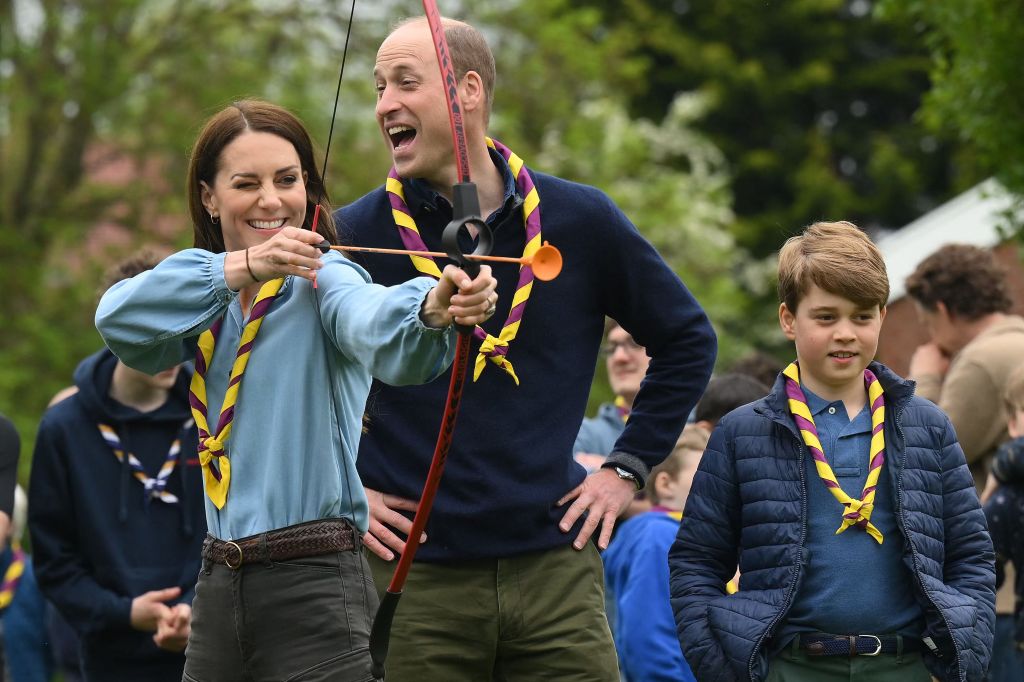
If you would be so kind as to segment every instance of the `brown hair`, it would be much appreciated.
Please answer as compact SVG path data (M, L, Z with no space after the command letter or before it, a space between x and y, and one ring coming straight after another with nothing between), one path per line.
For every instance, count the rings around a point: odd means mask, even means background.
M101 285L96 294L97 302L108 289L120 281L131 278L141 273L154 268L164 258L151 249L146 247L126 257L109 268L105 271Z
M675 478L683 469L686 457L692 452L696 451L703 452L709 443L710 432L704 427L689 422L684 428L672 451L666 459L652 469L648 477L648 483L645 489L645 495L653 503L659 503L655 482L658 475L662 473L668 474L671 478Z
M1024 409L1024 363L1015 368L1009 375L1004 393L1004 399L1007 415L1012 418L1016 413Z
M883 258L877 247L861 229L847 221L834 222L817 222L806 228L801 235L789 238L779 252L778 277L778 296L791 312L795 312L799 303L813 284L830 293L847 299L862 307L885 306L889 296L889 282Z
M943 247L922 261L906 281L907 293L925 309L935 310L939 301L943 303L950 314L972 320L991 313L1006 312L1011 309L1012 303L1003 268L997 263L989 250L965 244L950 244Z
M209 119L198 136L191 153L187 181L189 207L194 229L194 246L216 253L226 251L219 222L215 224L202 203L201 181L212 187L221 162L223 149L245 131L266 132L279 136L293 145L299 157L302 172L306 174L307 208L302 228L311 229L314 215L318 204L321 213L317 230L331 245L338 242L327 193L315 161L312 142L305 128L299 119L282 107L255 99L235 101Z
M474 71L480 76L486 96L485 123L489 121L490 114L493 104L496 75L495 61L491 50L484 36L473 26L465 22L445 17L442 20L456 78L461 81L469 71ZM394 25L392 32L410 24L427 23L426 17L420 16L401 20Z
M164 258L148 248L144 248L139 251L127 257L110 267L105 273L103 287L104 292L116 283L133 277L154 267Z

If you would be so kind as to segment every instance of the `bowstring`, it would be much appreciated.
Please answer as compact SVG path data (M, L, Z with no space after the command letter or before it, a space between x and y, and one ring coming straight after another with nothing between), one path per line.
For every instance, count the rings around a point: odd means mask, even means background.
M326 182L329 156L337 114L354 17L356 0L352 0L351 4L333 108L320 179L320 184L311 231L316 233L323 200L326 195ZM327 331L322 315L314 271L313 285L310 289L317 318L320 319L324 334L321 338L327 367L330 398L332 411L337 430L339 447L343 447L345 440L343 433L334 384L334 367L326 336ZM347 497L352 511L354 541L359 557L358 561L360 584L365 586L366 580L364 565L360 548L362 544L359 528L355 526L354 494L348 466L343 467ZM365 600L365 589L363 593L364 609L369 619L369 605Z

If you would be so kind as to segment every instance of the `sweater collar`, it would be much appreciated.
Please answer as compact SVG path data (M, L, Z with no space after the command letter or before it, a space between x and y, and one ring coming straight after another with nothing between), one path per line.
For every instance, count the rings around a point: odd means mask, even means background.
M429 213L437 211L442 205L450 209L450 204L444 196L435 190L426 181L416 178L402 180L405 190L405 200L414 217L425 211ZM522 199L516 194L515 179L506 161L495 149L487 148L492 161L501 174L504 187L504 200L502 206L494 215L499 216L506 213L518 201L521 205ZM486 220L491 223L491 216Z

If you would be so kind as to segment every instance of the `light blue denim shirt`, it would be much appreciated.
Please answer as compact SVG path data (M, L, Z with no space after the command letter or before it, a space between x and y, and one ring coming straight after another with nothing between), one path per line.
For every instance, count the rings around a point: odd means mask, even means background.
M418 317L423 299L436 281L421 277L391 288L373 284L364 269L334 253L324 255L316 293L307 279L288 277L257 334L236 405L232 430L225 448L231 463L231 482L225 506L219 510L206 498L209 532L220 539L235 539L315 519L349 517L363 533L368 528L368 505L355 465L364 409L372 377L397 385L429 382L448 368L454 353L454 328L428 329ZM224 279L224 255L191 248L170 256L152 270L116 284L101 298L95 323L108 347L128 366L151 373L194 358L198 336L223 315L225 319L206 378L209 421L215 426L244 323L237 292L230 290ZM319 318L312 295L319 296Z

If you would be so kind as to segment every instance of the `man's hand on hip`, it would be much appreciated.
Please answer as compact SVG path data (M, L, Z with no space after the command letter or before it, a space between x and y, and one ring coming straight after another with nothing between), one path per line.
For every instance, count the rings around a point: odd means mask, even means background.
M598 540L598 547L603 550L608 547L617 517L626 509L636 493L636 486L632 481L620 478L612 469L604 468L588 475L582 483L559 500L556 505L562 506L574 499L558 525L563 532L568 532L582 515L586 512L586 519L573 545L578 551L583 548L599 524L602 528Z

